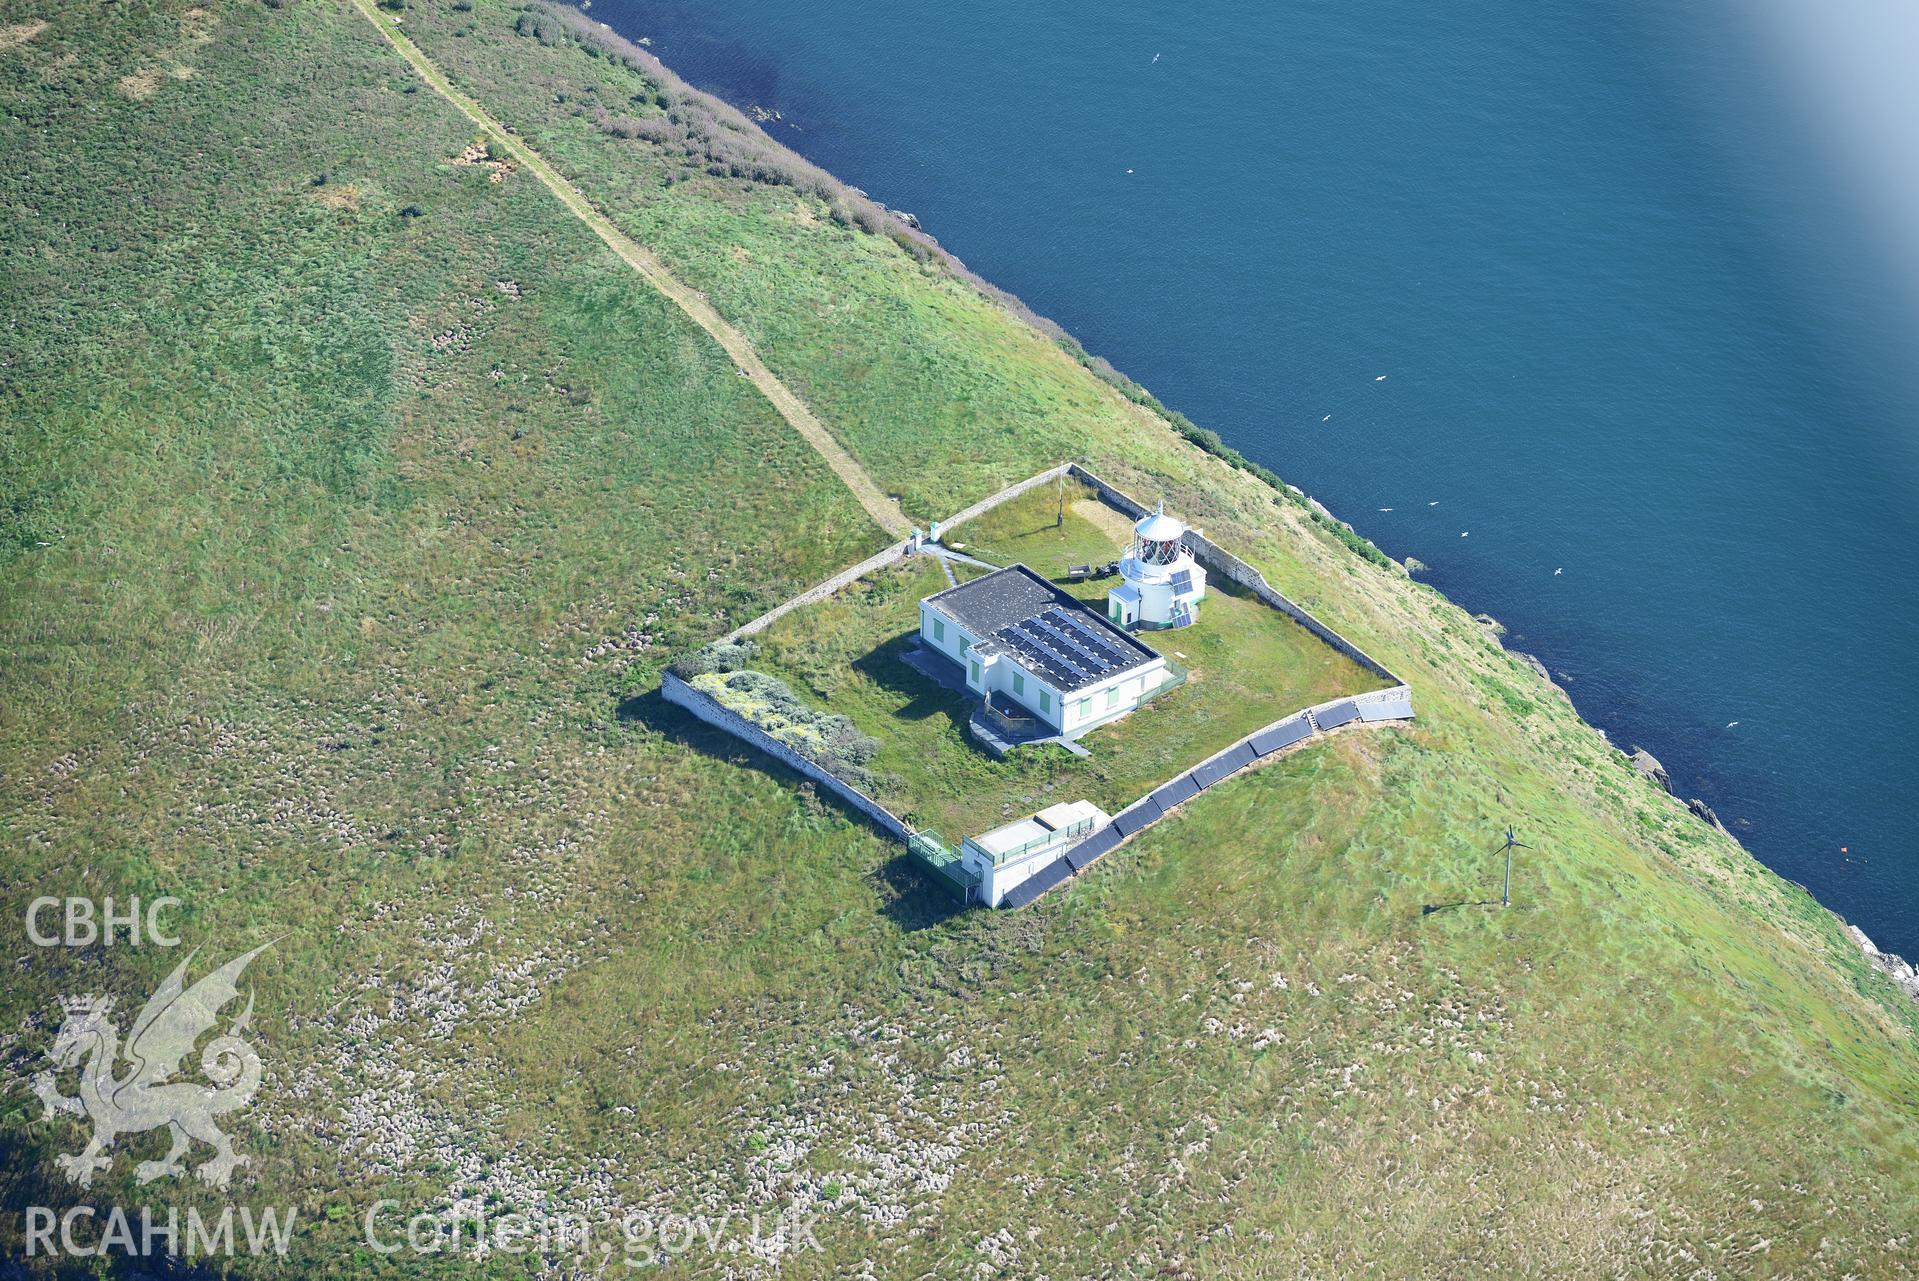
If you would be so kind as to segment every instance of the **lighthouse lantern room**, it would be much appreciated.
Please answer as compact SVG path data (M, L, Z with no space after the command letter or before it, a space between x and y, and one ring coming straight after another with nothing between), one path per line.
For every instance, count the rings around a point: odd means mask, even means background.
M1155 629L1181 627L1196 622L1199 603L1205 595L1205 569L1197 563L1186 540L1187 527L1176 518L1165 513L1163 500L1157 510L1140 519L1134 526L1134 538L1120 564L1121 585L1108 591L1107 616L1119 626Z

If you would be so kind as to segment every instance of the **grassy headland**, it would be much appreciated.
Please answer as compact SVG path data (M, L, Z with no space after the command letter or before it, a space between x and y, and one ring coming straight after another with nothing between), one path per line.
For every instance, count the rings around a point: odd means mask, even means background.
M889 844L656 697L658 666L885 540L842 481L714 341L526 172L461 161L477 131L345 3L135 0L98 8L0 0L0 63L0 496L0 882L12 921L36 894L180 895L187 940L224 955L279 937L253 971L267 1087L233 1132L253 1159L235 1199L301 1207L296 1275L526 1274L528 1260L382 1257L362 1248L358 1218L378 1195L413 1204L818 1212L822 1252L789 1251L782 1275L1353 1275L1907 1275L1919 1214L1919 1020L1812 901L1632 772L1562 699L1462 614L1092 372L1075 352L836 194L746 162L724 118L573 16L491 0L406 0L395 15L428 59L714 309L914 520L1072 456L1184 513L1416 685L1421 719L1407 731L1329 741L1219 787L1032 912L946 915ZM16 1243L21 1206L82 1200L52 1166L85 1138L77 1123L42 1121L32 1094L60 994L100 990L133 1010L177 959L161 951L34 949L11 932L4 1240ZM84 1200L219 1205L198 1185L131 1186L145 1135ZM1510 911L1496 911L1495 829L1513 819L1529 838ZM702 1275L746 1262L699 1249L684 1262Z

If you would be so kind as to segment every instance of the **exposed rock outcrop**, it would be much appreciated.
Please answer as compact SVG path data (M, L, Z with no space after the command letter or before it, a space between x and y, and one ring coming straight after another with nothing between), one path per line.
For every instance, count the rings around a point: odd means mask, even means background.
M1849 923L1844 926L1846 932L1861 948L1873 965L1886 974L1910 998L1919 1001L1919 970L1899 955L1881 952L1863 931Z
M1693 798L1686 801L1686 806L1692 813L1711 826L1722 832L1730 834L1713 809L1700 798Z
M1671 791L1671 782L1669 774L1659 760L1649 752L1642 748L1638 748L1631 753L1629 758L1633 768L1669 792Z

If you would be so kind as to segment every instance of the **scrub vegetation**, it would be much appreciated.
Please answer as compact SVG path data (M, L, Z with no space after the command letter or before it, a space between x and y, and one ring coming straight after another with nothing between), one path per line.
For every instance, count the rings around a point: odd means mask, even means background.
M286 1264L233 1264L239 1276L528 1276L562 1261L374 1254L362 1217L375 1201L611 1217L816 1214L814 1252L801 1237L713 1254L703 1238L678 1265L688 1276L1901 1275L1919 1222L1919 1016L1842 936L1838 923L1634 772L1556 693L1461 611L1336 537L1292 496L1189 440L939 257L835 218L830 195L604 126L664 111L660 81L582 41L561 14L496 0L410 0L393 17L464 90L710 301L917 521L1071 456L1185 515L1404 676L1421 718L1404 731L1340 735L1216 787L1031 911L954 913L897 849L791 774L663 703L656 676L667 656L695 648L887 540L735 362L523 170L463 161L474 125L407 67L360 10L328 0L0 1L0 879L14 964L0 1010L0 1234L15 1259L23 1206L193 1205L226 1199L196 1183L133 1184L161 1135L129 1136L83 1193L54 1157L84 1142L74 1118L43 1120L31 1089L66 994L104 993L124 1022L180 958L164 949L32 949L17 924L37 895L177 896L196 967L276 939L249 971L266 1079L232 1125L250 1158L232 1195L300 1211ZM1533 847L1515 868L1513 908L1498 897L1497 833L1508 820ZM787 658L804 694L833 655Z
M809 708L780 680L763 672L745 669L724 674L711 672L694 678L689 684L759 728L780 743L816 762L835 776L858 787L870 786L872 781L866 766L880 747L879 741L861 732L846 716Z

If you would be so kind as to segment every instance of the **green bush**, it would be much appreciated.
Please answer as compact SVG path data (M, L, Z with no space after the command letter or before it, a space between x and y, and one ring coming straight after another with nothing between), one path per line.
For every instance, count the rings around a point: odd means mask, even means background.
M711 643L675 661L670 668L675 674L689 681L698 676L716 673L729 673L741 670L757 652L758 645L749 639L738 643L719 641Z

